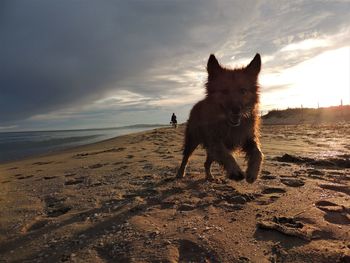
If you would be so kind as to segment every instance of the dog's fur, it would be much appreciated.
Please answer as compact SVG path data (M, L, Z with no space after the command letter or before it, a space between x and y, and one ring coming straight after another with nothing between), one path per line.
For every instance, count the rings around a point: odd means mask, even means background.
M210 55L207 66L208 76L208 80L206 84L206 97L192 108L186 129L183 155L183 159L177 174L178 179L184 177L187 163L190 156L199 144L203 145L207 152L207 158L204 165L207 179L211 180L214 179L210 171L211 163L215 161L222 165L226 171L229 178L236 180L241 180L245 177L247 182L252 183L256 180L260 172L263 155L260 150L259 135L259 121L258 112L259 92L258 77L261 67L261 58L257 53L249 65L243 68L233 69L228 69L221 66L218 62L214 55ZM232 155L233 151L241 149L246 153L247 165L247 169L245 175Z

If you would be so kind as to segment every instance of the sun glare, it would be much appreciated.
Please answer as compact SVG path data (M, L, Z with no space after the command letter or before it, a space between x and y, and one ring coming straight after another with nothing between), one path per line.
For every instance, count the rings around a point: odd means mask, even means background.
M324 107L337 105L350 103L350 46L325 52L313 58L285 70L280 73L263 75L260 80L263 87L265 87L267 92L264 94L263 88L262 102L263 106L276 105L275 108L298 107ZM269 92L268 91L269 87L277 87Z

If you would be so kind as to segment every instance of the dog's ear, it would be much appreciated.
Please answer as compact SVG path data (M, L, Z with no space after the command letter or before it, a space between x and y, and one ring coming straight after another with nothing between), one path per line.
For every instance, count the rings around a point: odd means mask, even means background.
M222 69L219 63L216 58L213 54L211 54L208 60L207 67L207 71L210 78L215 77L221 70Z
M245 69L245 70L249 75L257 77L261 69L261 59L260 54L257 53L253 59Z

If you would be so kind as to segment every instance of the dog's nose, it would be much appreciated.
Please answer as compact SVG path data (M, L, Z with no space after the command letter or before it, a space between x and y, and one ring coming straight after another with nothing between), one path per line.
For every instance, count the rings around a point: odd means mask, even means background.
M241 108L239 107L233 106L235 107L231 107L231 110L232 114L240 114Z

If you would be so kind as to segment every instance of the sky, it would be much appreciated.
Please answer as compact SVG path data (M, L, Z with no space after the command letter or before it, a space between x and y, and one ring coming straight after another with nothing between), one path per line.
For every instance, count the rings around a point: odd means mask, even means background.
M204 85L207 76L206 64L210 54L215 54L221 64L232 67L243 66L249 63L257 52L262 55L262 69L259 79L261 87L261 111L291 107L319 107L350 103L350 0L296 0L198 1L130 0L126 1L68 0L53 1L41 0L1 0L0 8L0 131L47 130L113 127L143 123L169 123L171 115L174 111L180 122L186 121L191 107L205 96Z

